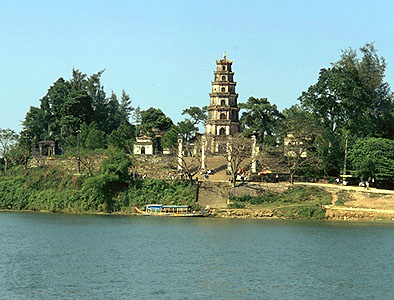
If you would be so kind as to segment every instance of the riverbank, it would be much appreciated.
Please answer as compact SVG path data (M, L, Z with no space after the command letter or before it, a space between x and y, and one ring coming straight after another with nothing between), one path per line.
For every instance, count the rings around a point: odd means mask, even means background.
M7 211L51 212L77 214L134 215L133 206L143 208L146 204L157 203L175 205L192 205L195 211L208 205L213 208L212 217L224 218L287 219L321 219L344 220L394 220L394 191L372 189L366 190L359 187L343 187L338 185L299 183L292 185L285 183L267 183L249 182L241 183L236 187L231 187L227 181L200 181L198 185L187 181L156 179L134 180L128 176L121 177L115 174L111 175L103 168L93 176L77 175L56 165L24 169L15 169L0 177L0 209Z

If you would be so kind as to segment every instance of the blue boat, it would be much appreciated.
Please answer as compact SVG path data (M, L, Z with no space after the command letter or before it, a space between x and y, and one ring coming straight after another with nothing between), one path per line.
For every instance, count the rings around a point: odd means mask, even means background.
M146 205L145 210L141 210L136 207L134 208L136 212L142 215L147 216L159 216L180 217L204 217L210 215L210 209L211 208L207 207L203 210L199 211L193 211L191 206L185 205L168 205L153 204Z

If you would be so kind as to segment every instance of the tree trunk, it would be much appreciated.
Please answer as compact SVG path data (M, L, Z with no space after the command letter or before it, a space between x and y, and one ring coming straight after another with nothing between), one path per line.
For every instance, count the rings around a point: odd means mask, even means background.
M293 186L294 182L294 178L293 177L294 173L290 173L290 182Z
M193 175L189 174L188 175L190 182L190 184L193 185L194 183L193 179Z
M233 183L233 187L236 187L236 184L237 174L234 174L233 176L233 180L232 181Z

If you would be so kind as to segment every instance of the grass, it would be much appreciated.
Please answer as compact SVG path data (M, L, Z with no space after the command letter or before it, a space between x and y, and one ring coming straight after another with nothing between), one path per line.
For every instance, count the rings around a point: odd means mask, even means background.
M272 210L275 216L279 217L295 219L321 219L325 218L325 212L322 208L322 205L331 204L331 194L322 189L314 187L307 187L295 186L286 190L285 192L277 194L267 191L260 195L255 197L248 195L244 195L240 197L230 196L230 200L232 203L228 208L242 208L247 205L264 206L264 208Z
M339 191L337 194L338 197L336 202L335 203L336 206L344 206L346 202L352 200L350 193L346 191Z

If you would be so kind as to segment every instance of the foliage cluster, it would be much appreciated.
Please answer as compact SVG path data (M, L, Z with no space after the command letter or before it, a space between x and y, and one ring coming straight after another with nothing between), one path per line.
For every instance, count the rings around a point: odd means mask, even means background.
M239 105L242 112L240 122L246 136L255 135L258 141L263 144L258 159L262 168L281 170L286 169L292 179L294 175L318 177L337 176L347 170L354 170L359 178L374 178L385 183L393 182L393 167L391 146L394 136L394 98L388 83L384 81L386 65L384 58L379 56L373 44L368 43L358 51L351 49L343 51L341 57L329 67L321 69L316 83L312 85L299 97L300 105L295 105L281 112L265 98L250 97L246 102ZM349 150L350 154L347 161L345 153ZM278 159L272 159L272 151Z
M335 205L339 206L343 206L346 202L352 200L351 195L350 196L349 192L341 190L337 194L337 199L335 203Z
M100 171L93 176L81 176L72 174L55 166L46 166L26 169L22 168L14 168L0 177L0 209L23 210L37 210L83 212L110 212L130 210L132 206L143 206L148 203L181 204L189 205L194 204L196 196L196 186L190 185L188 181L168 181L151 179L140 181L133 181L129 175L130 159L121 152L115 152L103 161Z

